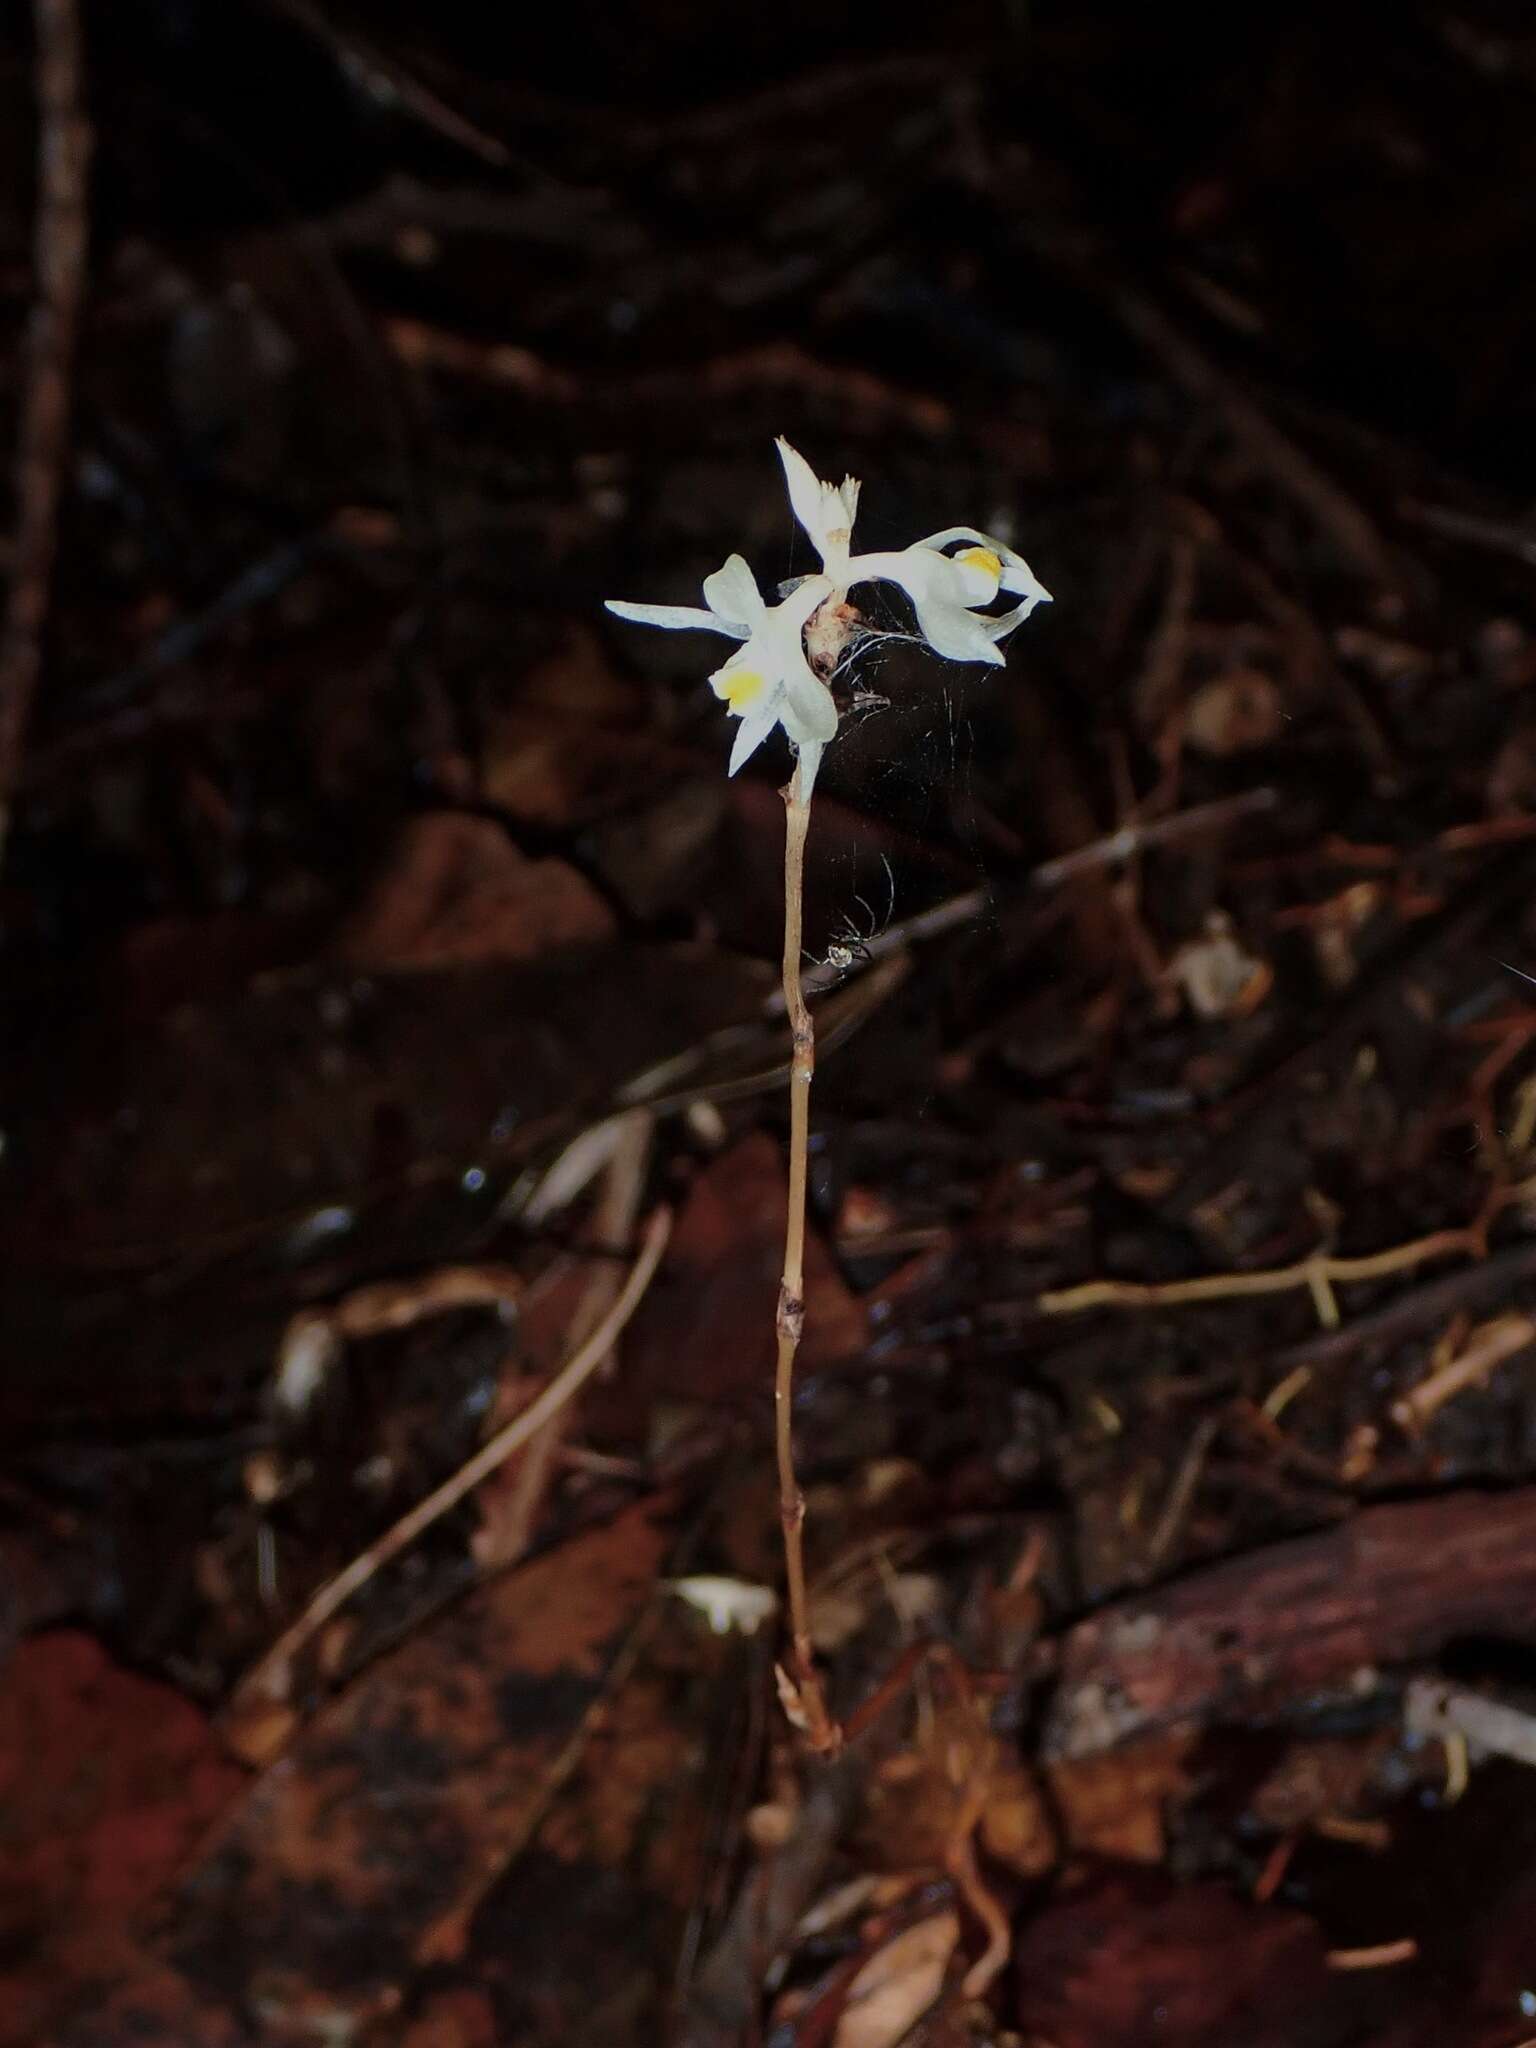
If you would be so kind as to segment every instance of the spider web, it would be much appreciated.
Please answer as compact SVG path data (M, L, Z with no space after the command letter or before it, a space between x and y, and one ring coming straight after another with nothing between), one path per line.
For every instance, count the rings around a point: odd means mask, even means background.
M924 920L947 900L974 896L989 907L990 879L978 820L980 803L976 788L977 720L992 671L943 660L928 650L897 603L861 590L859 604L870 629L851 645L836 674L839 698L847 707L823 768L821 786L835 801L868 818L871 830L864 845L858 836L823 864L838 877L829 929L807 932L819 966L848 968L899 941L910 920ZM990 907L956 918L955 929L992 922ZM843 962L828 947L853 956Z

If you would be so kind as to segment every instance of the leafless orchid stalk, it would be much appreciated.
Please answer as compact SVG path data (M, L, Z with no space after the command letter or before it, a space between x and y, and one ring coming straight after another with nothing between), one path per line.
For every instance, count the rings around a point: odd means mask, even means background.
M826 678L850 635L847 592L857 584L889 581L903 590L913 606L919 641L944 658L1004 665L1001 643L1049 595L1017 553L1001 541L968 527L947 528L903 549L855 556L851 544L861 485L850 476L837 486L819 480L802 457L781 437L777 443L795 516L814 544L822 565L770 606L743 557L734 554L702 583L705 608L608 601L608 609L629 620L674 629L695 628L716 632L743 643L708 680L738 724L727 771L733 775L779 725L794 748L795 768L783 794L786 810L783 990L792 1039L789 1181L784 1261L777 1308L776 1447L785 1557L789 1644L777 1681L787 1716L819 1753L831 1754L842 1741L815 1665L810 1633L803 1547L804 1500L796 1477L793 1449L793 1375L804 1322L804 1272L810 1092L815 1060L814 1028L801 983L804 855L811 797L824 748L836 736L840 715ZM999 613L985 610L1004 592L1018 601Z

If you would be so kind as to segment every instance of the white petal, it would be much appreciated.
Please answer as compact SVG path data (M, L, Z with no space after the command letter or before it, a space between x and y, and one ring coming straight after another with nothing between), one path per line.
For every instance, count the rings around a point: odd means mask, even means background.
M965 561L959 556L952 558L959 573L963 590L963 601L968 608L976 608L990 603L996 598L1001 587L1001 573L978 563Z
M734 553L722 567L704 579L703 594L710 609L721 621L740 622L745 630L761 619L765 607L752 572L742 556Z
M856 515L859 492L858 481L848 476L840 487L818 479L808 464L782 436L777 441L793 511L816 547L825 568L839 584L844 582L853 522Z
M745 638L747 629L729 623L714 613L697 607L647 604L616 600L606 600L606 608L621 618L671 629L698 629L727 634L732 637Z
M802 659L798 664L786 669L783 676L783 697L779 714L789 736L798 744L806 742L825 742L835 735L838 725L838 710L830 692Z
M823 486L803 457L781 435L776 442L784 470L791 505L797 519L820 551L824 552L826 522L823 512Z
M967 610L964 606L938 596L920 596L912 593L919 633L934 652L949 659L1005 665L1005 658L995 643L997 637L990 631L995 622Z
M1022 617L1027 617L1037 604L1053 602L1051 594L1037 579L1026 563L1019 558L1005 563L1001 588L1026 598L1026 604L1020 608Z
M817 740L808 740L797 744L796 748L800 779L800 792L802 801L808 801L812 794L823 752L823 743Z
M914 599L936 597L961 605L965 603L966 582L963 570L948 557L921 543L903 550L878 552L853 558L848 565L850 584L865 581L888 581L896 583Z
M942 550L957 541L963 541L968 544L986 546L1005 560L1009 552L1003 544L973 528L966 526L956 526L925 537L913 545L934 550Z
M1047 593L1043 599L1032 598L1002 614L984 618L980 621L994 642L1001 640L1014 630L1030 616L1039 601L1051 602Z
M935 653L950 659L982 661L996 666L1004 663L990 628L993 622L967 608L968 585L963 567L922 542L903 551L856 557L849 565L853 580L882 580L896 582L913 602L919 633Z
M734 776L768 736L778 722L778 705L776 695L770 699L767 708L759 709L741 718L734 741L728 767L728 775Z

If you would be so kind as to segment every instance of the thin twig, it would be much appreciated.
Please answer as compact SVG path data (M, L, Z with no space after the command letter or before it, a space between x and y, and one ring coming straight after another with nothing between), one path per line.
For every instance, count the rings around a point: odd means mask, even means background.
M1098 1307L1147 1308L1289 1291L1368 1281L1391 1276L1432 1260L1455 1256L1483 1256L1486 1249L1480 1229L1472 1227L1443 1230L1373 1254L1348 1259L1315 1253L1286 1267L1203 1276L1168 1283L1141 1283L1103 1279L1040 1295L1037 1305L1043 1313L1053 1315L1078 1314Z
M1411 1433L1423 1427L1444 1403L1467 1388L1485 1380L1499 1365L1529 1348L1536 1339L1536 1326L1528 1316L1508 1313L1484 1324L1455 1356L1439 1366L1392 1405L1391 1414L1400 1427Z
M326 1585L242 1680L235 1694L236 1703L285 1697L294 1657L355 1592L437 1520L452 1509L555 1415L604 1361L644 1295L659 1264L671 1230L671 1211L661 1206L652 1217L625 1285L599 1325L539 1394L447 1480L413 1508Z
M277 7L332 51L343 72L366 88L375 100L387 105L392 99L405 113L495 168L507 168L514 160L508 148L449 105L398 62L351 31L333 25L321 9L307 0L274 0Z
M815 1067L815 1032L801 984L804 856L809 814L798 765L783 793L786 813L783 993L792 1038L790 1155L784 1262L776 1314L775 1434L790 1636L789 1670L778 1673L786 1710L819 1753L830 1754L840 1746L840 1732L830 1718L815 1665L810 1637L803 1548L804 1499L795 1474L793 1443L793 1384L795 1360L804 1324L804 1260L810 1093Z
M1123 864L1146 851L1221 831L1245 819L1277 810L1280 795L1273 787L1259 787L1147 822L1124 824L1115 831L1040 864L1022 878L1020 890L1044 896L1086 873ZM913 944L926 942L975 921L997 907L1003 892L989 886L970 889L876 932L861 948L862 963L869 966ZM849 978L845 969L822 968L805 977L805 986L813 993Z
M36 86L38 105L38 184L35 235L36 297L28 332L26 381L22 399L16 461L16 522L11 579L0 637L0 860L4 853L28 720L41 668L42 632L48 609L57 536L57 519L66 461L71 377L84 287L87 250L87 176L92 136L83 108L81 39L75 0L34 0Z
M1160 1573L1182 1529L1212 1447L1220 1428L1220 1417L1208 1415L1197 1424L1148 1544L1143 1575L1150 1580Z
M1398 1940L1369 1947L1331 1950L1325 1959L1329 1968L1339 1971L1364 1971L1396 1966L1415 1960L1418 1954L1418 1944L1414 1937L1405 1937Z
M1526 564L1536 565L1536 534L1515 523L1471 513L1458 508L1410 500L1401 500L1397 507L1399 515L1426 529L1449 539L1509 555Z
M1144 851L1223 829L1245 818L1274 811L1280 806L1278 793L1274 788L1260 787L1143 823L1130 822L1102 839L1041 864L1030 874L1030 886L1037 891L1049 890L1081 873L1124 862Z
M521 1556L532 1539L537 1514L571 1418L570 1404L549 1420L527 1444L505 1501L481 1503L486 1519L476 1545L477 1562L484 1567L505 1567ZM605 1168L589 1225L590 1239L597 1246L627 1243L631 1239L642 1204L655 1120L642 1109L616 1118L616 1140ZM620 1268L605 1260L591 1266L565 1342L581 1345L607 1314L620 1291Z

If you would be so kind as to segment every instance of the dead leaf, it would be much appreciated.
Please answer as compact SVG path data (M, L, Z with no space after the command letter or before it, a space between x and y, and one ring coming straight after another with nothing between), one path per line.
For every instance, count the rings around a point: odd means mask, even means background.
M1159 1864L1165 1854L1165 1819L1193 1789L1186 1766L1195 1738L1187 1733L1175 1733L1101 1756L1053 1764L1048 1771L1048 1782L1071 1852L1134 1863Z
M412 1972L458 1954L475 1907L539 1822L547 1791L653 1593L669 1540L669 1502L653 1498L488 1584L384 1656L321 1713L230 1814L176 1892L154 1955L116 1991L108 2010L118 2012L138 1998L140 1982L170 1965L209 2010L258 2008L273 2033L348 2032L392 2009ZM179 2047L197 2032L144 2032L135 2038ZM70 2041L99 2038L85 2021Z
M73 1631L34 1637L15 1651L0 1685L0 1807L5 1852L0 1907L0 2044L35 2042L48 2014L66 1998L78 1999L124 1964L135 1922L246 1779L225 1758L203 1713L172 1688L116 1667L96 1641Z
M533 860L522 854L494 820L442 811L413 819L401 834L394 855L370 895L342 931L338 952L347 965L369 971L441 968L490 960L531 959L555 947L606 940L614 934L614 918L594 888L574 868L555 858Z
M700 767L698 761L684 750L636 733L603 729L574 718L565 708L555 713L536 706L509 710L494 719L487 740L481 794L518 824L560 830L583 830L642 805Z
M434 1993L402 2036L399 2048L497 2048L498 2036L495 2013L489 2000L483 1993L465 1986Z
M722 878L735 868L719 839L730 809L731 789L723 777L696 766L691 774L675 769L659 778L644 805L598 824L590 834L593 857L630 913L641 920L656 919L709 895L712 877L716 895Z
M1250 2048L1339 2048L1376 2035L1359 2024L1377 1991L1361 1977L1328 1971L1325 1940L1315 1923L1299 1912L1250 1906L1217 1884L1177 1885L1152 1876L1121 1879L1067 1893L1020 1932L1016 1957L1020 1999L1018 2024L1026 2040L1044 2040L1059 2048Z
M922 1920L902 1932L876 1952L854 1978L834 2038L834 2048L894 2048L939 1996L960 1932L958 1913L951 1909Z
M520 680L518 702L583 722L624 728L644 713L640 688L615 668L603 639L582 622L569 621L565 644L551 655L530 667Z
M1001 1765L993 1772L979 1826L980 1845L987 1857L1024 1878L1039 1878L1052 1869L1059 1856L1058 1834L1047 1805L1034 1778L1020 1764L1011 1761Z
M781 1151L768 1137L754 1133L711 1162L695 1182L679 1217L668 1251L666 1284L643 1302L626 1335L623 1386L614 1390L640 1435L656 1402L695 1398L714 1405L762 1400L771 1386L775 1312L781 1267L786 1183ZM865 1342L865 1312L846 1286L819 1238L812 1232L806 1246L803 1364L812 1369L860 1352Z
M743 1680L738 1646L695 1628L676 1604L666 1604L632 1671L606 1699L576 1765L558 1789L531 1845L476 1911L467 1931L464 1958L451 1968L458 1981L491 1987L499 2026L494 2040L525 2048L556 2048L577 2041L585 2048L622 2048L663 2038L690 1911L708 1886L719 1773L730 1749L722 1753L719 1734Z
M972 1703L951 1698L940 1703L925 1721L923 1740L886 1758L871 1776L859 1836L860 1855L879 1869L910 1872L942 1870L956 1842L977 1813L984 1851L1022 1876L1035 1877L1052 1868L1058 1856L1056 1833L1049 1811L1033 1780L987 1729Z

